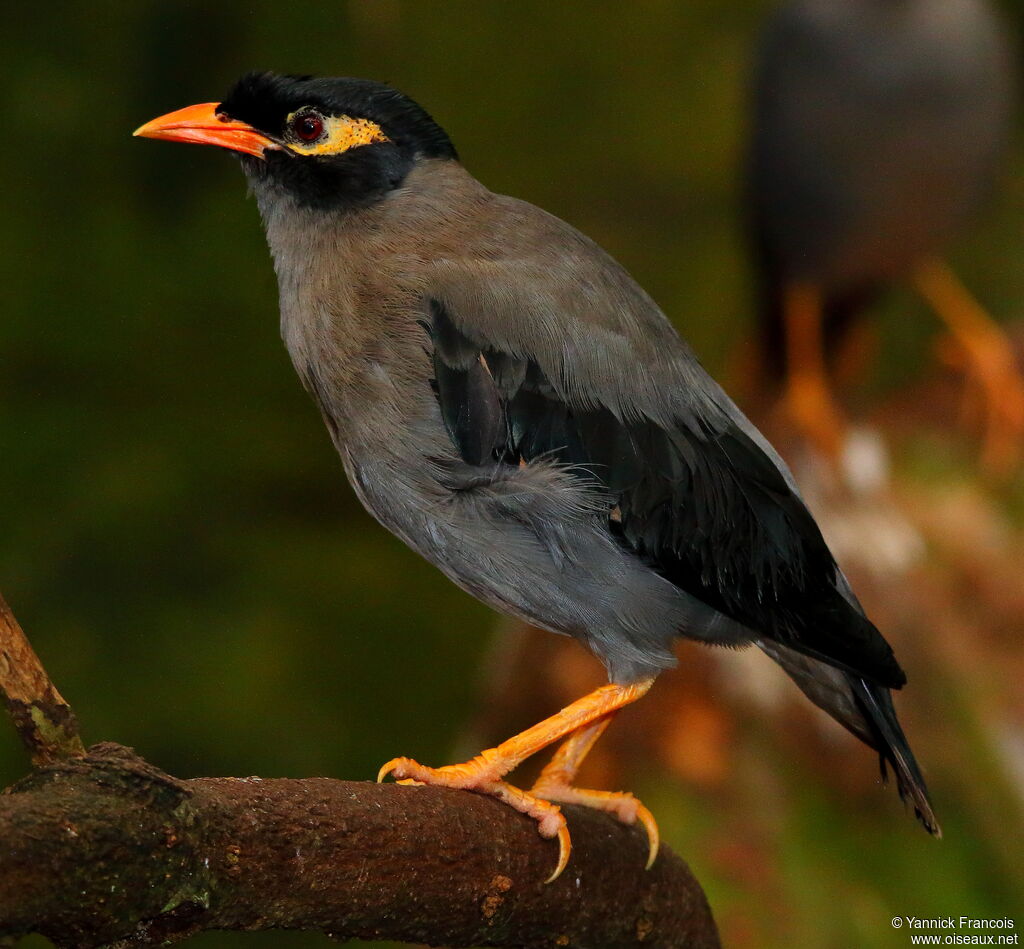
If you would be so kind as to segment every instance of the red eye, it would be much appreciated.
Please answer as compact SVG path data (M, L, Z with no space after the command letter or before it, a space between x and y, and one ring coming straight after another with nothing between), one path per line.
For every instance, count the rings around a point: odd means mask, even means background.
M320 137L324 130L323 119L315 113L308 112L299 114L292 119L291 128L295 135L302 141L311 142Z

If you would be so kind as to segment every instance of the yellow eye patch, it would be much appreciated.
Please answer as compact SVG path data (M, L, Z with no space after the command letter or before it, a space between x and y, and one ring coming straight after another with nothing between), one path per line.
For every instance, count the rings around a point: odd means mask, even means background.
M343 116L323 116L324 131L316 141L307 144L302 142L287 142L287 147L298 154L307 155L316 155L339 154L357 146L391 141L383 132L380 126L370 120ZM288 115L287 123L290 128L294 118L304 110Z

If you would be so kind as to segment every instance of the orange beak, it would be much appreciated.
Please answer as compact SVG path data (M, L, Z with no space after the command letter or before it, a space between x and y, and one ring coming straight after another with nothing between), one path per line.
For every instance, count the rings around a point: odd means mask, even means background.
M265 149L276 149L281 147L246 123L233 120L217 112L220 103L203 103L166 114L147 123L135 130L134 136L220 146L262 158Z

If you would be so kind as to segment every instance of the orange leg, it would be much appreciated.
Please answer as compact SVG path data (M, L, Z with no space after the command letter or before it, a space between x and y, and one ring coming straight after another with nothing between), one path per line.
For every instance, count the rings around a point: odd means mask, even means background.
M650 811L630 793L593 790L574 787L572 783L585 757L618 712L611 712L574 733L561 745L532 788L529 793L545 800L584 805L611 813L624 823L632 826L638 819L646 830L649 843L649 854L646 868L650 868L656 859L660 841L660 836L656 821Z
M870 320L855 320L848 328L838 343L838 348L833 360L832 377L839 387L848 387L866 375L868 369L876 360L879 342L877 328Z
M1024 443L1024 383L1010 341L944 262L935 260L923 264L914 275L917 289L946 325L966 356L969 377L978 388L986 422L981 464L995 475L1006 476L1019 464Z
M784 292L783 311L786 353L786 388L784 398L789 415L808 440L832 460L837 460L841 453L845 426L841 412L832 396L828 383L823 342L821 290L808 284L791 284Z
M505 782L501 779L526 759L549 745L606 717L645 694L653 683L653 678L628 685L609 684L596 690L547 719L464 763L434 769L424 766L409 758L395 758L384 765L378 775L378 782L390 773L404 782L463 789L491 795L537 820L541 836L549 838L557 837L559 842L559 861L548 883L558 877L568 862L571 846L569 831L558 806L533 793L524 791ZM590 738L584 749L569 752L577 767L604 727Z

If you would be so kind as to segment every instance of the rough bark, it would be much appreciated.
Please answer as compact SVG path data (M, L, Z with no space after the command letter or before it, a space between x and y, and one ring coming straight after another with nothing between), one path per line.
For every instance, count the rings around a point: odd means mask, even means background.
M5 695L7 707L18 732L35 766L70 756L80 756L85 754L73 712L51 681L21 628L4 599L0 595L0 689Z
M575 846L569 867L555 884L543 884L556 857L556 845L539 837L532 822L492 799L464 792L322 779L201 778L181 781L163 773L121 746L101 743L83 759L72 758L36 770L0 798L0 936L39 931L61 946L150 945L209 929L312 929L340 938L382 938L448 946L682 947L708 949L719 944L704 894L683 862L665 849L650 872L642 870L647 846L642 832L585 809L567 808Z
M556 858L557 845L538 836L535 823L493 799L458 791L317 779L203 778L180 780L162 772L122 746L106 742L84 752L72 710L58 693L5 602L0 596L0 688L36 770L0 795L0 942L38 932L63 947L144 946L176 940L207 929L251 930L277 928L318 930L338 938L382 938L450 946L573 946L606 949L639 945L669 949L715 949L718 938L703 892L682 861L664 848L652 870L643 871L648 846L643 833L587 809L567 808L575 843L569 867L553 885L544 884Z

